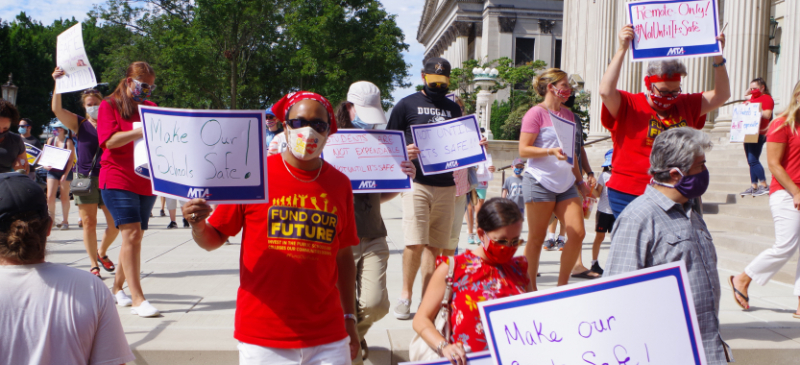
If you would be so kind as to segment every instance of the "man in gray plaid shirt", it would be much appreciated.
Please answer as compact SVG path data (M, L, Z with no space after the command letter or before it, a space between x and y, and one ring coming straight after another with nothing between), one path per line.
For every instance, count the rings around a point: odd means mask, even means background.
M705 165L705 151L711 148L711 142L705 132L685 127L670 129L660 134L654 141L650 159L651 166L649 172L653 177L644 194L633 201L618 217L612 233L611 248L604 276L610 276L682 260L686 263L696 312L708 365L726 364L729 349L719 334L719 320L720 284L717 268L717 257L711 236L693 200L701 196L708 187L709 175Z

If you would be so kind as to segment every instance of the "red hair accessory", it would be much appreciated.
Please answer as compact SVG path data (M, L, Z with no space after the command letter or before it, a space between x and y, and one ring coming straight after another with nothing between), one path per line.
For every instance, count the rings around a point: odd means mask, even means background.
M338 129L332 106L326 98L316 93L305 91L298 91L286 95L272 106L272 110L278 120L285 122L289 109L295 104L303 100L309 99L317 101L325 107L329 117L329 135L336 133Z
M660 82L681 81L682 74L676 73L670 77L666 75L657 75L645 76L644 80L648 90L651 89L652 83Z

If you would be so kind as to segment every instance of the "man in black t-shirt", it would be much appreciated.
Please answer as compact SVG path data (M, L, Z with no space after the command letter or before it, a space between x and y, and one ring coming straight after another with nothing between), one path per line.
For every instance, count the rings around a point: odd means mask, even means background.
M452 255L456 247L450 247L450 233L453 222L456 186L451 172L427 176L423 174L417 159L418 149L413 143L410 125L436 123L462 116L461 108L453 101L445 97L449 86L450 64L445 58L431 58L426 61L422 74L424 89L400 100L393 109L386 129L404 131L408 147L409 157L413 162L417 170L412 192L402 193L403 207L403 226L406 246L403 255L403 286L399 301L394 310L394 315L400 319L410 319L410 307L413 284L419 269L423 279L422 288L423 294L434 271L435 259L439 254Z
M19 119L19 115L15 106L3 99L0 99L0 173L12 172L18 170L23 170L26 175L28 166L25 147L20 136L11 132L11 127L17 123Z

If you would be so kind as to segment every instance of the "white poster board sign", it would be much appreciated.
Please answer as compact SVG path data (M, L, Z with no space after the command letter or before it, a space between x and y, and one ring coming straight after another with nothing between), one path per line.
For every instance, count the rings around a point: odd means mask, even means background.
M263 203L267 201L267 174L264 138L265 125L264 110L193 110L140 106L139 108L147 150L149 171L153 192L157 195L183 200L195 198L203 198L216 204L244 204Z
M340 131L329 136L323 151L323 159L348 177L351 182L353 193L396 192L411 191L411 178L403 172L400 163L408 160L404 132L400 131L372 130L355 130L349 129Z
M40 158L42 154L42 150L41 150L34 146L27 143L25 143L27 159L29 165L33 165L37 163L38 159Z
M486 156L486 162L482 164L477 165L476 172L477 177L479 182L483 183L487 183L493 179L494 175L488 168L493 165L493 161L491 155L487 153ZM484 188L483 186L478 188Z
M412 125L411 130L413 141L420 151L418 158L423 175L431 175L445 173L470 167L486 161L486 153L484 147L480 145L481 136L480 130L476 116L473 114L436 123L420 125Z
M550 112L549 115L555 131L558 141L563 153L567 158L566 162L573 166L574 166L575 144L576 130L577 126L575 122L564 119Z
M94 87L97 85L97 81L85 50L82 35L82 23L79 23L60 34L57 38L56 64L66 73L61 77L56 80L56 92L61 93L72 92Z
M467 365L494 365L491 355L489 351L480 351L482 352L468 353L467 356ZM453 363L448 359L442 358L440 359L427 361L407 362L400 363L397 365L450 365Z
M45 145L43 149L42 155L39 160L39 165L53 169L60 170L64 170L68 162L71 155L71 150L59 148L51 145Z
M482 323L490 351L497 365L548 364L669 364L694 365L707 364L684 261L674 263L572 285L479 303ZM556 313L569 313L569 315L553 315Z
M735 142L742 143L746 142L751 143L758 142L759 129L762 115L760 103L739 104L734 106L732 116L730 136L730 142Z
M672 58L685 58L721 55L722 48L716 38L719 34L717 0L672 0L670 1L652 1L630 2L626 3L628 20L634 27L634 39L632 43L632 61L637 61Z

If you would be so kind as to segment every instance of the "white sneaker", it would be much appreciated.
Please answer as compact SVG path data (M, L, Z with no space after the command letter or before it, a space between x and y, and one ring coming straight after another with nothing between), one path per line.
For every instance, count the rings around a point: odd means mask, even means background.
M125 294L123 290L120 290L115 294L115 298L118 305L122 307L127 307L132 305L132 301L130 297Z
M159 315L161 313L147 301L145 300L137 307L131 307L131 314L135 314L141 317L154 317Z

